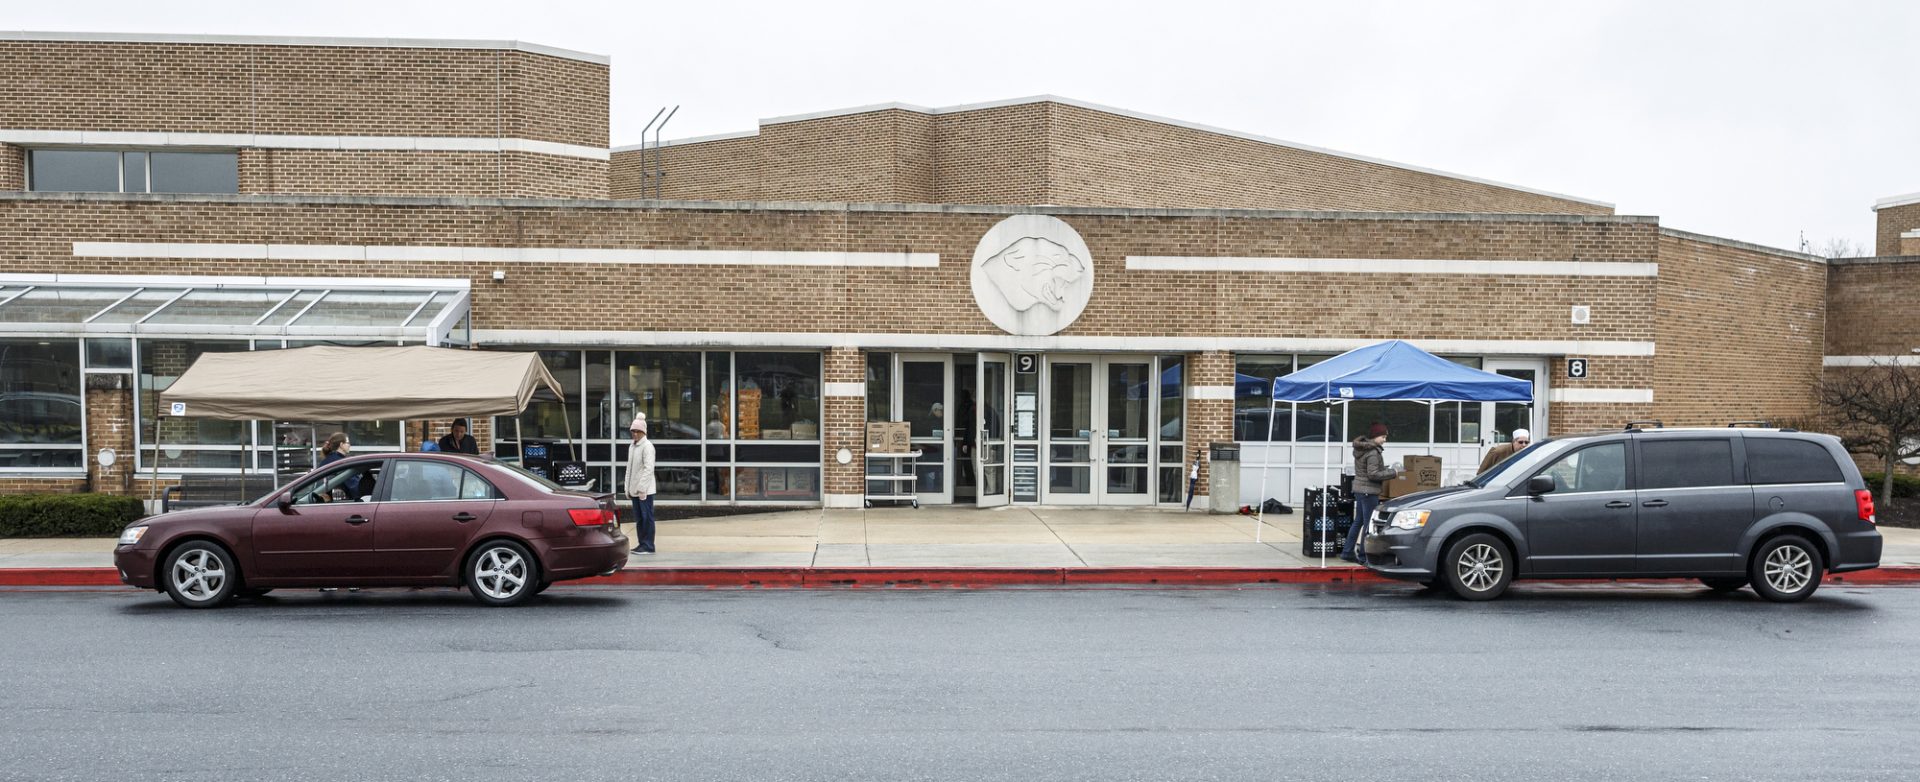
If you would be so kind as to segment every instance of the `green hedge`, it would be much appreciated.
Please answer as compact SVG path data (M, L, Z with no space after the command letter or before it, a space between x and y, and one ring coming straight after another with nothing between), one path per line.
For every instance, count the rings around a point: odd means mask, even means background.
M1894 476L1893 496L1897 498L1909 498L1920 497L1920 476L1897 473ZM1882 487L1883 473L1863 473L1867 486L1877 494Z
M98 494L67 494L63 495L0 495L0 537L116 536L130 522L146 515L143 503L139 498Z

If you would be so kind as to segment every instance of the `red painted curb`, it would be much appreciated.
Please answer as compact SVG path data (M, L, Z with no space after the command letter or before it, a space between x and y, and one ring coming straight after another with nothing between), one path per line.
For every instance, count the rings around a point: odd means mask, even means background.
M1164 568L751 568L629 569L607 576L564 583L583 586L684 586L774 588L886 587L899 588L968 588L1008 586L1335 584L1388 583L1393 580L1356 568ZM121 585L116 568L67 567L63 568L0 568L0 587L92 587ZM1827 576L1824 581L1831 585L1859 586L1920 584L1920 566L1894 566Z

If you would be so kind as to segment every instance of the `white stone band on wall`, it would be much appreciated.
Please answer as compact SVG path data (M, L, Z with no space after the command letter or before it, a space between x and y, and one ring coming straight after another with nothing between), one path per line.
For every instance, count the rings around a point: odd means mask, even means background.
M1653 402L1653 389L1611 388L1554 388L1549 390L1548 401L1554 403L1636 404L1649 404Z
M866 387L864 383L856 382L825 382L822 387L824 396L829 397L864 397L866 393Z
M727 250L674 250L603 248L471 247L204 243L73 242L72 253L75 257L149 258L196 260L302 260L521 263L789 266L932 268L939 266L938 253Z
M1196 385L1187 389L1187 398L1194 400L1223 401L1232 401L1236 398L1234 386L1202 386Z
M520 138L377 136L282 135L273 134L96 131L0 129L0 143L20 145L79 146L206 147L373 151L521 152L604 161L610 159L610 151L604 148Z
M1649 262L1557 261L1528 261L1461 259L1410 259L1263 257L1147 256L1126 256L1125 269L1132 271L1279 272L1304 273L1429 274L1454 274L1500 276L1648 277L1658 277L1658 264Z

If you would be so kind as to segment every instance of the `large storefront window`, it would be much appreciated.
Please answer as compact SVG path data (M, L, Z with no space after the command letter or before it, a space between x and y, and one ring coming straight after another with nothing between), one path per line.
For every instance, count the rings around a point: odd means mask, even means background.
M592 351L546 350L540 354L566 392L566 400L537 400L520 419L524 438L564 440L566 415L584 424L577 435L588 438L584 458L599 490L623 491L630 447L629 426L636 413L645 413L656 456L657 498L664 501L725 502L814 502L820 500L821 355L816 352L645 351ZM508 458L518 453L511 416L496 420L495 453Z
M160 406L160 395L202 355L211 353L244 352L251 348L247 341L183 340L139 340L137 344L138 366L137 401L140 423L138 434L138 459L142 469L153 469L156 421L158 425L159 468L164 471L187 470L238 470L243 466L245 448L250 442L248 422L205 418L162 416ZM325 383L324 379L315 377L314 382Z
M77 340L8 340L0 340L0 469L79 469L83 467L84 445L79 347Z

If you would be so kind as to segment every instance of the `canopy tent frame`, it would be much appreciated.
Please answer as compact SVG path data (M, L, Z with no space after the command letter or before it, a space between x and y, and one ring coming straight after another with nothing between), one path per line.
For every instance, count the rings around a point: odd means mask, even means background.
M1262 542L1267 489L1272 459L1273 429L1283 382L1294 386L1294 393L1285 394L1291 403L1317 403L1329 405L1328 415L1323 416L1323 446L1321 491L1320 566L1326 567L1326 515L1333 444L1331 436L1332 405L1339 405L1344 414L1352 401L1401 401L1427 403L1430 412L1435 405L1448 402L1497 402L1534 403L1533 383L1446 361L1398 339L1354 349L1307 369L1273 379L1270 387L1267 446L1263 451L1261 470L1262 476L1255 522L1256 542ZM1390 362L1397 364L1396 372L1412 371L1412 375L1386 376L1377 383L1378 391L1342 385L1337 395L1334 384L1383 367ZM1357 365L1338 374L1326 374L1323 369L1352 362ZM1298 392L1317 386L1319 393L1310 395ZM1423 363L1431 375L1420 372ZM1295 379L1306 374L1310 379Z
M547 390L563 401L567 395L536 353L467 350L422 346L388 347L317 346L279 350L203 354L161 394L155 412L150 499L157 499L162 439L161 416L240 421L263 420L396 420L513 415L521 463L525 458L519 418L534 397ZM249 446L242 467L243 485L256 469L257 455ZM569 411L561 410L570 453L578 455ZM353 389L405 389L385 399L369 392L354 397ZM328 386L304 382L309 377L326 377Z

